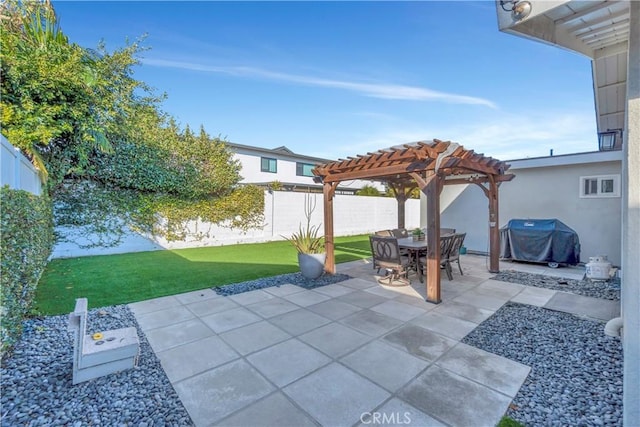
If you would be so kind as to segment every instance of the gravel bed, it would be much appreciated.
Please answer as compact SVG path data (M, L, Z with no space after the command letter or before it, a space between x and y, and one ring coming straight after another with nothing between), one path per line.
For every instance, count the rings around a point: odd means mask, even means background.
M287 284L293 284L307 289L311 289L340 282L350 279L351 277L345 274L338 274L332 275L328 274L324 274L317 279L307 279L299 272L263 278L254 280L212 288L217 294L225 296L233 295L249 291Z
M138 367L72 386L72 357L73 335L67 331L68 315L60 315L24 321L24 332L12 355L5 358L0 369L2 379L1 392L2 417L0 423L4 426L116 426L189 426L193 424L142 332L137 328L140 341ZM89 310L88 334L106 330L137 325L134 317L126 305Z
M508 410L506 415L528 426L622 426L622 373L623 365L621 340L604 335L604 323L580 318L570 314L509 302L462 340L467 344L530 366L532 370Z
M576 280L530 273L507 270L497 274L493 279L501 281L521 284L569 292L585 296L611 300L620 300L620 280L616 278L605 281L592 281L588 279Z

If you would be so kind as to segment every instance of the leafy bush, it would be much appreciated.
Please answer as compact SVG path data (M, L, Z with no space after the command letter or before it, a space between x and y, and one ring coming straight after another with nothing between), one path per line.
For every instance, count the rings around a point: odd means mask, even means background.
M0 249L2 254L0 276L2 313L0 321L0 354L7 352L20 337L22 329L22 321L31 308L37 283L45 267L53 245L53 231L51 201L45 196L36 196L23 190L13 190L4 185L0 191L1 218L0 239Z
M381 194L379 190L371 185L365 185L355 193L357 194L355 195L362 196L381 196Z

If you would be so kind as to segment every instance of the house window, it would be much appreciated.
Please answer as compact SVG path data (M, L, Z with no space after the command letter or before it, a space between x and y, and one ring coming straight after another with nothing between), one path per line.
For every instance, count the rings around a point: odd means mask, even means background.
M604 175L602 176L589 176L580 178L580 197L585 198L620 197L620 175Z
M299 176L306 176L310 177L314 176L312 172L312 170L315 166L316 165L312 164L297 162L296 165L296 175Z
M277 173L277 160L272 158L261 157L261 172Z

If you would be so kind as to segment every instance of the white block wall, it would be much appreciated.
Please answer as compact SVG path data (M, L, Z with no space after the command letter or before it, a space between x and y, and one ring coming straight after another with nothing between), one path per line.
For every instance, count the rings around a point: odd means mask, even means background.
M297 230L301 222L305 226L304 208L306 196L316 201L316 207L311 220L312 225L322 224L324 218L323 195L277 191L270 193L265 191L265 200L264 223L261 228L244 232L216 226L206 223L196 222L189 224L190 230L207 231L211 237L200 240L192 239L176 242L169 242L164 239L151 239L132 233L124 238L122 244L109 248L98 247L84 250L72 241L87 242L98 240L91 237L80 237L77 230L66 228L57 229L58 233L69 238L56 244L51 258L84 256L145 251L164 249L175 249L271 241L280 240ZM371 233L377 230L397 228L397 203L395 198L336 195L334 201L334 235L343 236ZM418 227L420 223L420 200L411 199L406 202L405 212L406 216L405 223L408 228ZM323 224L319 231L324 234Z
M41 183L38 172L28 159L2 135L0 135L0 140L1 144L0 151L0 186L8 185L12 189L24 190L37 195L41 195Z

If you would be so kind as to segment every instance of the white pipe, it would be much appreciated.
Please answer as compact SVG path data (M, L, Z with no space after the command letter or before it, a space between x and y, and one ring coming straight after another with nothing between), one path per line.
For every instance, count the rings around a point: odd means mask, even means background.
M622 317L618 317L610 320L606 323L604 330L605 334L609 336L617 337L621 337L622 335L623 321Z

